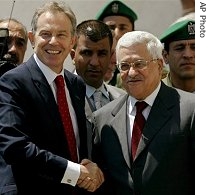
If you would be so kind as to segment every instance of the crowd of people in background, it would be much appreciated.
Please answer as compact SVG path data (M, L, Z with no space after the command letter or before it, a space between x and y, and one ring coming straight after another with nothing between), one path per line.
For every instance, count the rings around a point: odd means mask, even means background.
M191 195L195 193L195 14L195 0L181 0L182 8L182 16L176 20L163 31L160 37L148 32L135 29L135 22L139 17L137 12L120 0L114 0L106 3L94 18L83 21L77 25L75 15L69 4L57 1L50 1L37 8L32 18L30 31L19 21L14 18L0 19L0 123L0 195L52 194L69 195L86 195L90 194L101 195L109 194L122 195L152 195L156 194L167 195ZM71 72L65 69L64 61L70 54L75 69ZM23 62L29 40L34 52L30 58Z

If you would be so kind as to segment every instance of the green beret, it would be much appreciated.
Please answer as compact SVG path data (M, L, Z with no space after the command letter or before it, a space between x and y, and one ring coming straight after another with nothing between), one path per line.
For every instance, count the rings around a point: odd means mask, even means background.
M138 18L135 12L130 8L122 2L117 0L113 1L107 3L109 4L107 4L97 13L96 18L97 19L102 21L105 17L110 16L124 16L128 18L133 22L137 20Z
M160 41L163 43L169 43L173 41L184 40L195 39L195 21L193 20L183 20L185 21L178 22L173 24L167 29L166 30L160 37Z

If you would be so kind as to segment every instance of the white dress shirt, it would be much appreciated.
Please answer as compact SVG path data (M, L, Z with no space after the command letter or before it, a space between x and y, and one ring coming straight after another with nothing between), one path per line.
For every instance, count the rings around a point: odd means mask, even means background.
M131 153L131 140L133 128L134 121L136 113L136 107L135 105L138 100L133 97L129 96L128 100L127 101L127 124L128 134L127 132L128 138L128 142L130 151ZM157 95L160 89L161 83L162 82L160 82L156 89L145 99L141 101L145 101L148 105L143 111L142 113L145 118L145 120L147 120L149 113Z
M39 67L46 78L51 88L55 98L55 99L57 103L56 92L56 86L54 81L55 79L58 75L62 75L64 78L64 69L62 70L60 74L58 74L53 71L47 66L41 62L38 58L36 54L34 54L34 58ZM69 185L75 186L78 180L80 173L80 165L76 163L69 161L68 160L68 164L66 170L62 179L61 182L62 183L71 184ZM77 147L77 152L80 145L80 141L78 132L78 128L76 116L74 109L72 105L71 99L67 88L65 83L65 90L67 99L68 107L70 108L69 111L71 116L72 122L73 127L76 139ZM65 78L64 81L65 82Z

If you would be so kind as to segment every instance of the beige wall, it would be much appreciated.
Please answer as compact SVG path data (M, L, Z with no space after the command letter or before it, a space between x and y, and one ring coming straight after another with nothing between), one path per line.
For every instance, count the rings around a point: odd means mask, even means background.
M132 8L138 15L138 20L135 25L136 25L136 30L143 30L148 31L159 37L162 32L166 28L179 17L181 16L182 12L181 8L181 4L179 0L124 0L123 2ZM69 3L77 18L77 22L79 23L84 20L94 18L97 12L108 0L63 0ZM27 30L30 30L30 24L32 16L36 8L40 6L45 2L47 2L50 0L16 0L13 11L12 16L13 17L19 20L26 25ZM13 0L0 0L0 18L9 17L12 7ZM33 52L29 43L25 58L26 61ZM69 57L66 61L67 67L71 63Z

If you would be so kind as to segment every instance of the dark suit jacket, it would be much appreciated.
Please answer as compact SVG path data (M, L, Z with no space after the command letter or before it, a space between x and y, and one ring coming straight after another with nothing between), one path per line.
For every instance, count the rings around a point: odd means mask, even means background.
M128 94L113 101L94 113L95 116L94 121L96 133L96 137L94 149L94 160L98 162L105 172L107 181L103 186L108 192L103 194L128 195L193 195L195 190L194 181L194 161L195 163L194 154L194 94L189 93L171 88L162 83L161 87L152 107L144 128L142 137L137 150L137 156L133 163L130 162L130 155L127 141L126 104Z
M67 143L62 123L57 105L51 89L46 79L32 56L27 62L8 72L0 78L0 152L6 162L12 166L12 170L17 186L19 194L71 194L72 186L60 183L65 171L67 164L67 159L71 160L68 150ZM65 70L65 79L76 114L78 122L80 141L80 147L79 151L80 159L87 157L87 137L86 120L84 108L85 104L85 84L80 78Z
M17 193L17 189L13 175L12 171L11 166L6 163L1 154L0 157L0 195L16 195Z

